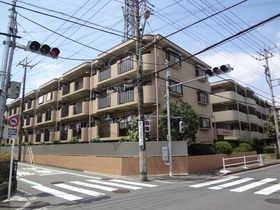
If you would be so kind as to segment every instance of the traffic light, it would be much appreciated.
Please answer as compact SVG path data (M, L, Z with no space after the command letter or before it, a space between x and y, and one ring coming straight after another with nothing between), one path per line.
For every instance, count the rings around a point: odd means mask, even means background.
M29 41L27 45L26 50L28 51L42 55L56 59L57 59L60 52L61 51L57 48L52 48L49 46L45 44L41 45L39 42L35 41Z
M145 132L150 132L151 131L151 127L150 120L145 120Z
M205 73L211 77L212 76L220 75L221 74L228 73L234 69L229 65L231 64L226 64L224 65L223 65L219 67L214 67L213 70L207 69L209 70L205 70Z
M180 122L179 120L179 132L181 133L185 133L185 122L181 120Z

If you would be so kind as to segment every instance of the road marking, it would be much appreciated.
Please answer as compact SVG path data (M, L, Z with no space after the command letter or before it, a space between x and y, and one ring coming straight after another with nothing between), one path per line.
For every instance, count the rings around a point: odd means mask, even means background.
M261 180L257 182L255 182L251 184L246 185L241 187L230 190L230 191L235 192L243 192L250 189L257 187L262 185L276 180L277 179L271 178L267 178L262 180Z
M221 179L208 182L198 184L192 185L189 187L198 188L211 185L217 184L227 181L238 178L240 176L229 176L229 177Z
M23 182L31 185L36 185L34 186L38 185L42 185L42 184L31 181L27 180L23 178L20 178L16 180L21 181Z
M218 190L228 187L229 187L243 183L254 179L255 178L245 178L243 179L242 179L228 183L212 187L211 187L207 189Z
M31 186L34 188L41 191L55 196L58 197L71 201L79 200L83 198L77 196L65 193L61 191L57 190L47 187L46 187L42 185L38 185L36 186Z
M104 196L105 194L89 190L81 188L75 187L65 184L55 184L54 186L60 187L61 188L66 189L77 192L93 196L97 197L100 196Z
M143 189L142 187L138 187L121 184L115 183L106 182L97 180L87 180L87 181L99 184L109 185L117 187L130 189L134 190Z
M274 185L270 187L268 187L262 190L255 192L254 194L269 195L275 192L280 190L280 184L275 184L277 185Z
M150 184L140 183L129 181L114 179L113 179L109 181L114 182L126 184L129 184L138 186L149 187L157 187L157 185Z
M111 192L117 190L116 188L113 188L99 185L86 183L85 182L75 181L71 181L70 183L76 184L82 186L93 188L100 189L105 191L109 191Z
M103 178L92 176L84 175L70 172L62 171L54 169L47 169L50 170L61 173L73 175L83 177L95 179L98 179L99 180ZM19 165L27 166L29 167L41 169L45 169L47 168L36 166L32 166L27 164L19 163Z

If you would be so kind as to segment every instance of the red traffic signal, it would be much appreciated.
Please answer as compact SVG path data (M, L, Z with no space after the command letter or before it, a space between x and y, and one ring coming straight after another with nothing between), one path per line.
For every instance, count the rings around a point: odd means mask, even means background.
M228 73L234 69L228 64L224 64L226 65L223 65L219 67L214 67L213 70L205 70L205 73L211 77L214 76L226 73Z
M185 122L181 120L180 122L179 120L179 132L181 133L185 133Z
M60 52L61 51L57 48L52 48L49 46L45 44L41 45L39 42L35 41L29 41L27 45L26 50L28 51L42 55L56 59L57 59Z
M151 130L150 120L145 120L145 132L150 132Z

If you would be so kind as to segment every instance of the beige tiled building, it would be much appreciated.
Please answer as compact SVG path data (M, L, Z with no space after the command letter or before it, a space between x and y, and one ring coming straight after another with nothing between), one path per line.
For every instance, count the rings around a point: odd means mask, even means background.
M213 106L214 123L216 128L215 130L215 134L218 140L235 140L239 138L248 138L267 139L268 137L264 132L264 121L267 115L272 113L271 105L256 95L253 90L242 86L233 80L223 80L215 83L211 83L211 90L212 94L210 98Z
M87 142L99 135L101 141L117 141L121 138L126 137L131 118L138 114L137 77L135 52L136 44L135 39L131 39L99 55L95 61L82 64L63 74L61 78L56 78L40 86L38 90L31 91L25 95L24 124L25 133L23 141L37 143L44 142L49 143L56 139L66 143L74 136L82 142ZM142 54L144 78L143 88L144 92L144 109L145 115L160 115L161 108L166 104L165 94L165 60L169 60L169 64L177 63L169 68L172 84L193 79L205 73L199 68L210 68L207 64L194 57L189 58L191 55L180 47L158 35L144 35L143 40L143 45L147 45ZM204 143L212 143L215 137L212 126L212 106L209 101L210 84L207 79L201 79L187 84L192 88L181 85L171 89L171 101L181 99L190 103L200 117L200 127L197 134L197 142ZM7 117L20 114L20 98L8 105ZM155 140L162 140L158 129L159 121L158 117L151 118L152 126L151 137Z

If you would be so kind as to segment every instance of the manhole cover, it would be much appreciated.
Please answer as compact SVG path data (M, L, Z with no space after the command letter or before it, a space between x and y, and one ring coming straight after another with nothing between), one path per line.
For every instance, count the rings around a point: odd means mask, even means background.
M276 204L280 204L280 199L270 198L272 199L265 199L266 202Z
M117 193L121 193L119 194L129 193L131 191L127 190L116 190L112 192Z
M112 180L111 178L102 178L101 180L107 181Z
M46 202L36 202L32 203L29 207L31 209L36 208L40 208L45 207L50 205L50 203Z
M51 182L51 184L60 184L65 182L62 181L54 181L56 182Z

